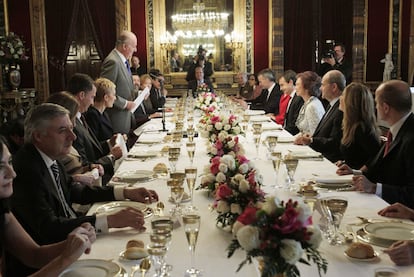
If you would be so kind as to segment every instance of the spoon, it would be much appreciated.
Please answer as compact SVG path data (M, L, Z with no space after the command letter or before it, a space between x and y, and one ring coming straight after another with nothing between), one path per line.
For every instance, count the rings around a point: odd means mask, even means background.
M134 266L132 266L131 269L132 270L130 276L130 277L134 277L135 273L140 269L140 266L136 265Z
M158 215L163 216L163 211L165 207L164 203L160 201L161 202L157 202L156 206Z
M151 263L149 259L148 258L144 258L146 259L143 259L140 263L139 267L141 272L142 277L145 277L146 272L150 269L151 265Z

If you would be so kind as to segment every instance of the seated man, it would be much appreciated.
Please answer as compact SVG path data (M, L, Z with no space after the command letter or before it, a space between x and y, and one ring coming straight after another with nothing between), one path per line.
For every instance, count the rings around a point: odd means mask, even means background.
M127 199L149 203L156 201L158 197L155 191L148 190L144 188L120 187L91 187L73 182L66 174L63 167L57 159L63 155L67 155L75 138L68 110L56 104L45 103L35 107L28 113L25 123L25 144L12 161L17 175L13 183L14 194L12 198L12 210L18 220L35 241L40 244L54 243L65 239L72 230L84 222L89 222L96 227L97 232L105 232L110 228L132 227L139 230L144 230L144 216L142 212L132 208L128 208L109 215L102 214L87 216L77 216L71 206L72 202L83 204L103 201L122 200Z
M204 74L202 66L196 66L195 71L195 75L196 79L188 82L188 90L192 89L191 90L193 95L193 97L197 97L198 93L199 93L203 90L213 92L214 90L212 84L209 80L205 80L204 78Z

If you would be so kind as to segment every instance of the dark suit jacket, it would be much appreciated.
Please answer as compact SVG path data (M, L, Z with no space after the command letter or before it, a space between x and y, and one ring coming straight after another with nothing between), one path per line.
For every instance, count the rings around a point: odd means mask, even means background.
M374 133L369 129L364 126L359 125L355 131L354 140L351 144L346 146L341 143L340 149L346 164L355 169L360 169L362 166L367 164L370 160L374 158L378 152L381 146L378 135Z
M106 112L102 114L94 107L92 105L84 115L89 126L96 137L99 141L106 141L106 140L111 138L114 134L112 124Z
M284 128L293 135L295 135L300 132L299 131L299 130L296 126L296 121L300 110L304 103L303 98L295 94L292 100L291 101L289 108L285 115Z
M110 152L109 146L106 141L100 142L93 133L86 128L78 118L76 118L76 124L74 128L74 132L77 137L73 144L74 148L78 151L83 160L89 163L99 163L104 167L105 173L103 177L103 182L105 183L110 179L114 172L113 164L111 159L106 155Z
M191 89L193 94L193 97L197 97L197 90L198 84L197 80L192 80L188 82L188 89ZM204 83L207 85L211 92L214 92L214 89L212 83L208 80L204 80Z
M404 123L390 146L388 154L384 157L383 156L385 145L384 145L370 163L367 164L368 169L365 175L371 182L378 183L382 183L382 198L390 204L397 202L399 202L412 208L414 208L414 160L413 156L414 150L414 115L412 113Z
M256 98L251 101L251 107L249 107L253 110L264 110L266 114L267 113L272 113L276 115L279 114L279 104L282 93L280 89L278 84L275 84L275 85L268 99L267 100L268 91L267 89L263 89L261 94Z
M150 95L149 98L152 104L153 109L156 110L153 112L159 111L164 105L166 101L166 99L163 95L161 96L159 92L156 88L152 86L150 91Z
M313 135L313 141L310 145L314 150L320 152L328 159L332 162L335 162L342 159L342 154L340 150L340 143L342 136L342 126L343 112L339 110L339 99L334 105L329 112L327 111L324 116L319 123Z

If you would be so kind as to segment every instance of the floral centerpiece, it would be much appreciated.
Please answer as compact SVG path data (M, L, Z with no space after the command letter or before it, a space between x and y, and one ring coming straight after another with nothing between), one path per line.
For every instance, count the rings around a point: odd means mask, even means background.
M212 112L218 110L221 106L220 98L214 93L207 91L203 91L198 94L196 101L195 108L207 112Z
M290 200L286 202L281 202L275 197L268 197L263 205L260 209L252 208L247 208L242 215L240 215L233 227L233 232L236 237L232 242L228 248L228 257L231 257L237 249L241 247L245 250L247 255L245 260L241 263L237 271L239 271L247 262L251 263L253 257L260 257L262 262L261 270L262 272L262 277L272 277L278 274L284 274L288 277L301 276L296 264L298 262L310 265L310 261L316 263L320 276L322 271L326 274L327 266L327 262L321 255L317 249L322 239L321 232L316 226L312 225L311 211L307 205ZM306 260L302 257L306 252Z
M239 124L240 122L239 118L233 114L229 115L219 114L214 114L214 113L201 119L198 126L200 131L200 136L208 138L213 142L216 140L220 133L222 137L227 137L229 134L234 135L238 135L242 133L242 130Z
M218 156L222 156L228 154L234 156L234 157L238 155L244 155L244 150L243 146L239 142L239 138L240 137L236 136L227 135L223 132L224 133L219 133L216 140L212 143L208 145L207 150L208 155L212 157Z
M24 45L24 41L17 35L12 32L4 36L0 36L0 64L18 64L21 62L28 60L28 58L26 55L26 49Z

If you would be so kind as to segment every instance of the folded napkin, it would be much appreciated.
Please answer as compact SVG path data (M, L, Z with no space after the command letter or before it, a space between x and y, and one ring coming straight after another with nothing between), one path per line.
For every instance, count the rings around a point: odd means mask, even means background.
M271 122L271 120L268 116L264 115L253 115L255 116L251 116L250 119L251 122Z
M245 113L247 115L264 115L265 113L265 111L263 110L246 110Z
M137 141L137 143L150 144L156 143L160 143L164 138L165 137L165 133L151 133L145 133L145 132L141 134Z
M262 129L263 131L272 130L283 130L282 126L273 122L266 122L262 123Z
M347 183L351 183L353 175L341 175L343 176L335 175L325 175L323 176L317 176L315 179L316 182L321 183L342 183L340 184Z
M312 151L292 151L291 150L290 155L298 159L305 159L310 158L308 159L317 158L323 158L322 154L318 152Z

